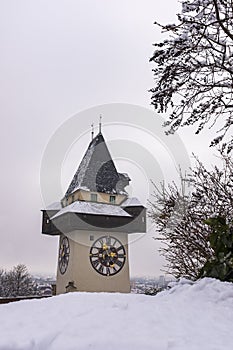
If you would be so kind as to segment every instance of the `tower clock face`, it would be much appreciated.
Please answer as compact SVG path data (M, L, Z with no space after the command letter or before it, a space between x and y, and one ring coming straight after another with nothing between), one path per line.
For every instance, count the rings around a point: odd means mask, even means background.
M58 262L60 273L63 274L66 272L68 266L70 250L69 243L69 241L67 237L63 237L63 238L61 241L59 249L59 258Z
M90 250L90 261L93 268L100 274L105 276L109 276L117 274L123 267L125 263L126 258L126 254L125 249L121 242L117 238L110 236L102 236L94 242Z

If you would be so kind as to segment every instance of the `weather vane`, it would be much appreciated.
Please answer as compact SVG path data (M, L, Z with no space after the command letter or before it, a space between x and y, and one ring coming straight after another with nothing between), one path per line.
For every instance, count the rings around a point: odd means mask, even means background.
M92 122L91 127L91 140L93 140L94 136L94 125Z
M102 120L102 116L100 113L99 122L99 133L101 133Z

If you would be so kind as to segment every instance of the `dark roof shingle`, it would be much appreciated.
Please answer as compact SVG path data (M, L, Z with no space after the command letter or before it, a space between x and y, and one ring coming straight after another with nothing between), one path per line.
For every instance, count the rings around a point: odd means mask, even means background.
M127 174L122 174L118 173L115 166L108 149L103 136L100 132L90 143L86 152L69 186L65 196L67 196L78 189L84 189L89 190L93 192L98 192L116 194L122 193L123 194L127 194L123 188L128 184L130 180Z

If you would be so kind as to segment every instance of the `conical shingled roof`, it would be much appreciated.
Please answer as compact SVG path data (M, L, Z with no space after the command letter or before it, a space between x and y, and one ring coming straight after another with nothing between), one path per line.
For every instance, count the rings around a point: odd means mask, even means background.
M124 189L130 180L127 174L121 174L117 172L116 168L109 152L103 136L101 131L90 143L86 152L77 170L65 195L66 197L70 194L79 189L89 190L93 192L97 192L117 194L119 193L123 194L127 194Z

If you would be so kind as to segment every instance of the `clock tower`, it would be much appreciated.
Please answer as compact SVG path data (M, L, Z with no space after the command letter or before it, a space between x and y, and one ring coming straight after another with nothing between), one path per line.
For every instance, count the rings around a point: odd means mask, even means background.
M73 291L102 292L130 292L128 241L128 235L134 233L146 233L146 208L135 198L129 198L125 188L129 184L130 178L126 173L118 173L100 129L96 137L93 137L75 174L62 200L52 204L43 211L42 230L43 234L59 236L59 242L57 272L57 294Z

